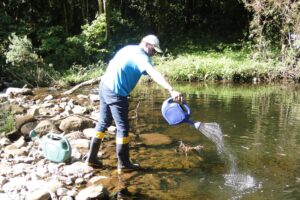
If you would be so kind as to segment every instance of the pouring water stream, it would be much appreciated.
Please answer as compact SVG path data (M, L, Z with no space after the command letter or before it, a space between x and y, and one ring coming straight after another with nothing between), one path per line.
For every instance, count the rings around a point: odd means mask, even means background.
M242 195L248 193L255 191L256 189L260 187L260 185L251 175L244 173L240 173L236 164L235 158L231 153L226 147L224 144L223 139L223 134L219 124L215 123L206 123L196 122L195 124L194 122L194 127L198 130L216 145L218 154L224 157L228 163L229 165L229 173L224 175L225 182L225 186L232 188L232 190L236 192L237 196L231 198L233 199L237 199L241 198Z
M260 187L256 180L250 175L245 173L240 173L235 162L235 158L225 146L224 144L222 131L218 123L209 123L195 122L189 119L191 112L189 108L185 102L181 105L177 103L172 101L172 98L168 98L170 99L165 100L162 106L162 113L169 125L176 125L182 123L186 123L192 125L206 137L216 145L218 154L224 158L225 158L229 165L229 173L224 175L225 182L224 185L231 188L236 194L232 199L237 199L241 198L245 194L254 191Z

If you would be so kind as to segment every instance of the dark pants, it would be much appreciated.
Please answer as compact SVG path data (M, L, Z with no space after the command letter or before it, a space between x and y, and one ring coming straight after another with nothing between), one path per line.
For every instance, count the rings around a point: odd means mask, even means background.
M103 132L112 124L112 120L113 118L116 125L117 131L117 138L121 138L128 137L129 128L129 124L128 117L129 107L128 98L125 96L119 96L117 95L102 83L100 83L99 91L100 99L100 113L99 120L96 126L96 131Z
M112 118L116 125L117 130L116 143L116 151L118 159L118 168L125 166L130 164L129 153L129 139L128 135L129 129L129 124L128 117L129 107L128 98L123 96L119 96L117 95L102 83L100 83L100 90L99 88L100 96L100 113L99 120L95 128L97 132L104 132L112 123Z

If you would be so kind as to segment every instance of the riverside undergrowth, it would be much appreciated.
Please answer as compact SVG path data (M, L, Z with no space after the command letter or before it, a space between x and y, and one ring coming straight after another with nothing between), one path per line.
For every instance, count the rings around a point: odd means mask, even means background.
M0 112L0 134L5 134L3 133L8 132L12 130L13 130L14 126L14 118L11 112L7 110L3 110L3 107L2 110ZM0 107L1 109L1 105Z
M246 82L273 82L283 80L282 65L283 65L276 57L276 51L274 51L274 57L267 59L260 58L251 49L251 44L242 41L236 42L227 42L207 40L204 43L202 38L201 41L190 43L180 43L175 46L171 46L171 50L165 49L163 54L153 56L154 67L163 74L168 80L173 82L180 81L189 81L193 82L204 81L221 81L237 82L241 83ZM63 77L59 80L60 85L72 85L99 76L103 74L107 65L106 63L100 61L99 63L94 65L91 67L77 66L73 67L62 75Z
M158 70L168 77L169 80L178 81L194 81L217 80L224 80L240 82L248 82L254 79L267 81L273 77L272 72L276 69L277 61L273 59L267 60L254 59L250 50L244 47L236 47L240 45L232 44L223 45L222 43L215 46L213 44L211 48L200 47L194 46L194 49L182 47L183 50L176 55L168 54L154 59ZM191 49L185 52L184 49Z

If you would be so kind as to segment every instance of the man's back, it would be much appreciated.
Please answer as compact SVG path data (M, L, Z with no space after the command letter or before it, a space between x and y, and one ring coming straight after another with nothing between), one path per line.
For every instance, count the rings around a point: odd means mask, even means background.
M141 49L139 45L128 45L118 51L114 57L110 62L108 67L102 79L105 85L117 94L121 96L127 96L133 89L139 80L142 74L146 74L146 66L150 64L151 66L151 60L149 56Z

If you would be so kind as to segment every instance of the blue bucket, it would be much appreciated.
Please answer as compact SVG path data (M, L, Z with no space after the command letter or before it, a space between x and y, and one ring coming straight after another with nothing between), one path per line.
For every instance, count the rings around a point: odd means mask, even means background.
M191 111L187 104L184 102L181 104L177 102L173 101L172 97L171 97L166 100L163 103L161 110L163 116L169 125L177 125L183 123L191 123L191 120L190 122L189 118L191 114Z

